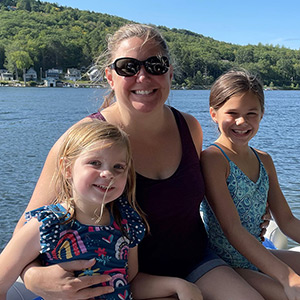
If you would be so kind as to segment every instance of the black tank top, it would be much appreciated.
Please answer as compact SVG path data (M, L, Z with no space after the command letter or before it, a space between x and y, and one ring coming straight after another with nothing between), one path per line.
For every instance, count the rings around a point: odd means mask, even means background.
M137 201L145 213L150 226L150 232L139 245L139 271L142 272L155 275L185 277L201 262L207 243L207 237L205 229L199 213L200 204L204 196L204 183L199 160L187 123L181 113L175 109L171 108L176 120L181 139L182 149L182 157L178 168L172 176L166 179L160 180L149 179L137 173L137 188L136 193ZM100 112L90 116L105 120Z

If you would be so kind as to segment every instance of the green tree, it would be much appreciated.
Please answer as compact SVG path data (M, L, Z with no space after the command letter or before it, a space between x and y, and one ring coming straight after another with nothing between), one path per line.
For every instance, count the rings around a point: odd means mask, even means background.
M19 73L19 71L23 71L23 70L28 68L33 65L33 62L29 55L27 51L21 50L17 50L7 53L6 56L7 60L5 65L8 70L16 74L16 78L18 79Z
M290 83L291 78L293 78L294 72L293 64L291 60L292 59L286 58L288 59L282 58L280 58L277 63L276 66L278 70L282 76L285 80L285 83L288 84Z
M5 49L4 45L0 44L0 69L3 68L5 60Z
M254 51L252 46L243 46L245 47L240 47L236 50L235 59L235 60L238 64L249 63L254 61Z
M24 10L31 11L31 0L18 0L17 4L17 8L20 9Z

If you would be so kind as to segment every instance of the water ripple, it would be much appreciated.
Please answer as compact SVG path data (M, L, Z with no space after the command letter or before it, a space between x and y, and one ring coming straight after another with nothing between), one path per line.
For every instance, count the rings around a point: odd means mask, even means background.
M100 89L59 89L17 88L1 87L0 98L0 134L1 138L0 149L1 156L0 164L1 183L0 188L1 213L0 224L0 250L5 246L11 235L15 225L26 206L30 198L48 152L52 145L65 130L74 123L90 113L95 112L100 105L100 100L105 91ZM273 158L282 190L295 215L300 218L300 182L299 165L300 159L298 151L300 147L300 121L298 117L300 109L300 91L266 91L266 110L258 134L250 144L269 153ZM180 110L193 114L201 123L204 135L204 148L211 144L218 136L217 126L210 120L208 100L209 91L171 91L168 103Z

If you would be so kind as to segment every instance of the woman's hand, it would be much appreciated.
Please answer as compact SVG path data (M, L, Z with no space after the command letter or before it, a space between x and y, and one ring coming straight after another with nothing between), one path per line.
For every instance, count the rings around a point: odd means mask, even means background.
M272 217L270 212L268 202L267 204L265 213L262 218L263 221L260 226L261 230L261 232L260 237L263 242L265 240L264 236L266 232L268 225L269 227L270 220L272 220Z
M114 288L110 286L102 287L90 287L96 284L109 281L111 277L107 275L91 276L74 277L74 271L88 268L94 265L95 260L78 260L75 261L58 264L45 267L39 266L37 264L28 266L23 273L23 278L26 288L47 300L63 300L73 299L71 300L87 299L113 292Z

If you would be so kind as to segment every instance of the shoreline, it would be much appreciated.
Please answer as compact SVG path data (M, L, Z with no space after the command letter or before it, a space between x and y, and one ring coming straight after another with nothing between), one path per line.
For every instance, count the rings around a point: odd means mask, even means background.
M49 89L58 88L87 88L106 89L107 85L103 84L83 83L64 83L61 85L53 87L42 85L37 84L31 85L30 84L24 85L24 83L16 82L10 83L6 83L8 82L2 83L0 81L0 88L3 87L25 88L51 88ZM300 91L300 88L275 87L269 88L271 87L264 87L264 91ZM210 90L210 87L196 87L192 88L180 87L177 86L170 89L175 90Z

